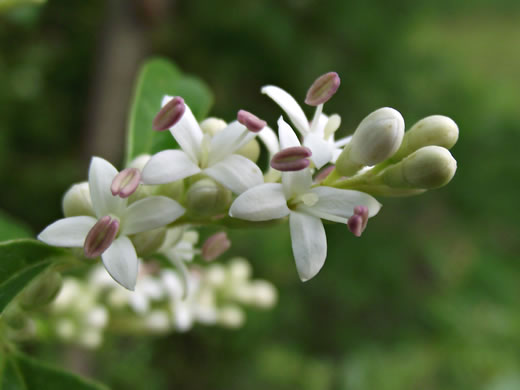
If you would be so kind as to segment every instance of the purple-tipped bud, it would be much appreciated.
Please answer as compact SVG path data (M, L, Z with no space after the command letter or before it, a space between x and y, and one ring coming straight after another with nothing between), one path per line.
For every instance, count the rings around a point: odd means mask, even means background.
M133 194L136 190L140 184L141 174L138 168L127 168L117 174L114 178L111 185L111 189L112 195L116 196L120 196L122 198L126 198Z
M239 110L237 117L238 122L245 126L249 131L256 133L262 130L267 124L265 121L259 118L253 114L247 111L243 110Z
M356 206L354 209L354 214L348 220L347 224L348 228L356 237L360 237L363 232L366 228L368 220L368 208L365 206Z
M270 163L271 167L277 170L282 171L297 171L302 170L308 167L310 163L308 158L311 157L312 153L310 149L306 147L299 146L297 147L290 147L282 150L275 154L272 159Z
M228 250L231 246L231 242L228 238L226 232L220 232L211 236L207 239L203 245L202 250L202 256L206 261L210 261L214 260Z
M311 106L317 106L326 102L335 94L340 85L340 78L336 72L330 72L323 75L316 79L309 89L306 96L305 103Z
M320 183L322 181L326 178L327 178L330 173L335 169L335 165L331 165L324 169L316 175L314 180L316 183Z
M161 131L169 129L173 126L180 120L183 115L185 111L185 105L184 101L182 97L176 96L169 101L166 105L164 105L156 116L153 121L153 129L157 131Z
M114 240L119 230L119 221L116 219L109 216L104 216L93 226L87 235L84 244L84 253L87 258L95 258L99 256L107 249L108 249Z

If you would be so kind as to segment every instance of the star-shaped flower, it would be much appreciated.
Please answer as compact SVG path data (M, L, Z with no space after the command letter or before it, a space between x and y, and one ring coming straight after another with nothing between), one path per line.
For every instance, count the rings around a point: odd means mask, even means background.
M254 138L256 134L237 121L232 122L224 129L212 137L208 134L204 134L187 104L181 118L169 130L182 150L165 150L154 155L142 171L142 179L145 184L163 184L183 179L201 172L217 181L235 193L240 193L263 182L262 171L249 159L234 153ZM163 99L163 106L167 104L173 98L166 95Z
M111 194L111 187L114 177L119 173L110 163L100 157L94 157L91 162L89 170L89 189L95 218L91 216L78 216L61 219L48 226L39 234L38 239L50 245L65 247L84 247L86 256L94 258L101 255L104 266L113 279L129 290L133 290L135 286L138 272L138 258L134 247L128 236L134 234L150 230L169 224L184 214L185 209L172 199L161 196L151 196L128 205L128 200Z
M294 172L282 172L282 183L266 183L250 189L239 196L231 206L229 214L233 217L253 221L262 221L289 217L292 246L298 272L302 281L309 280L317 274L323 265L326 257L327 247L325 231L321 219L347 224L350 217L355 214L354 210L358 206L363 206L367 208L369 217L376 215L381 207L380 203L370 195L358 191L338 189L324 186L313 187L311 172L309 168ZM297 136L288 124L281 117L278 121L280 144L282 149L301 146Z

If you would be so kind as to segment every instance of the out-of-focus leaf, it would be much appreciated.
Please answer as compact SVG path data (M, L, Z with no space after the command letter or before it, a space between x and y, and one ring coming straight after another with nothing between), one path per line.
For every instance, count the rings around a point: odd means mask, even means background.
M143 65L139 74L130 111L127 138L126 162L128 163L140 154L152 154L165 149L177 147L175 141L169 132L158 132L153 130L152 125L153 120L161 107L161 101L164 95L182 96L195 115L199 120L205 117L209 111L213 100L212 92L200 79L190 76L183 75L177 67L166 59L156 58L148 61Z
M54 262L70 255L63 249L49 246L36 240L26 239L20 240L13 240L0 243L0 313L4 310L8 303L32 280Z
M0 0L0 12L3 12L14 8L19 6L34 5L38 5L43 4L47 1L45 0Z
M14 219L6 214L0 210L0 241L10 240L14 239L23 238L28 238L33 236L29 228L22 223Z

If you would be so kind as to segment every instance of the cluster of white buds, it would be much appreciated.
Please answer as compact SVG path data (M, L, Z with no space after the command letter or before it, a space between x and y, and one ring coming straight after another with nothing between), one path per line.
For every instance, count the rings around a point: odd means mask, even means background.
M386 107L376 110L362 120L353 135L336 140L334 136L341 124L340 115L324 115L323 106L339 89L340 79L336 72L329 72L316 80L308 90L305 103L316 108L310 122L295 98L277 86L265 86L261 90L281 107L299 134L280 116L277 123L278 135L264 121L248 111L240 110L231 124L216 118L207 118L199 124L181 96L165 96L153 124L155 131L169 131L180 148L161 151L152 156L140 156L120 172L105 160L94 156L90 166L88 183L75 184L62 200L65 217L49 226L37 237L48 244L66 247L82 247L86 258L101 258L104 266L113 279L139 296L140 286L136 288L140 258L149 258L159 254L169 260L179 270L185 285L181 298L189 301L188 264L196 254L211 262L230 247L230 241L224 230L262 221L289 221L293 253L300 278L305 281L315 276L324 264L327 253L327 243L322 219L343 224L357 237L366 229L368 220L379 212L381 205L373 196L396 196L416 194L448 184L456 171L456 162L448 151L458 139L458 127L451 119L436 115L421 120L405 133L404 119L396 109ZM215 226L219 230L197 251L193 250L193 237L189 248L183 238L187 228L201 225ZM270 165L263 171L257 164L261 150L257 138L263 143L269 154ZM238 310L228 309L228 323L238 322ZM181 244L185 246L185 252L179 251Z

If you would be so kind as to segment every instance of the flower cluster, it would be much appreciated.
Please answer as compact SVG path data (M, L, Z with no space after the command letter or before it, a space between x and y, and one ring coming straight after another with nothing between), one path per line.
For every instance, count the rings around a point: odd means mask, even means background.
M134 298L127 298L134 309L144 310L159 294L148 288L147 278L141 279L136 289L140 258L146 261L142 269L148 269L148 259L158 254L168 260L182 275L182 293L176 292L180 307L189 305L190 289L197 285L197 278L185 265L198 255L210 262L229 247L231 243L224 232L216 233L198 252L193 250L193 240L182 240L187 226L212 225L223 229L266 221L289 221L293 253L300 278L304 281L313 278L323 266L327 253L327 241L322 220L343 224L354 236L360 236L366 228L368 220L379 212L381 205L374 196L409 196L448 184L456 172L456 162L449 151L458 139L458 127L451 119L438 115L424 118L405 132L404 119L397 110L387 107L378 109L363 119L350 137L334 139L341 124L340 115L324 115L323 106L335 93L340 85L340 77L332 71L318 78L308 90L305 103L316 108L309 122L302 108L290 94L276 86L265 86L261 90L285 112L277 121L277 134L265 122L248 111L240 110L232 123L211 117L199 123L181 97L165 96L153 124L155 131L169 131L178 145L178 149L164 150L152 156L140 156L120 172L105 160L95 156L90 164L88 182L74 185L64 197L63 207L65 216L42 231L37 238L51 245L82 248L85 258L101 258L105 268L116 282L134 292ZM262 170L257 164L261 150L259 140L269 154L269 168Z

